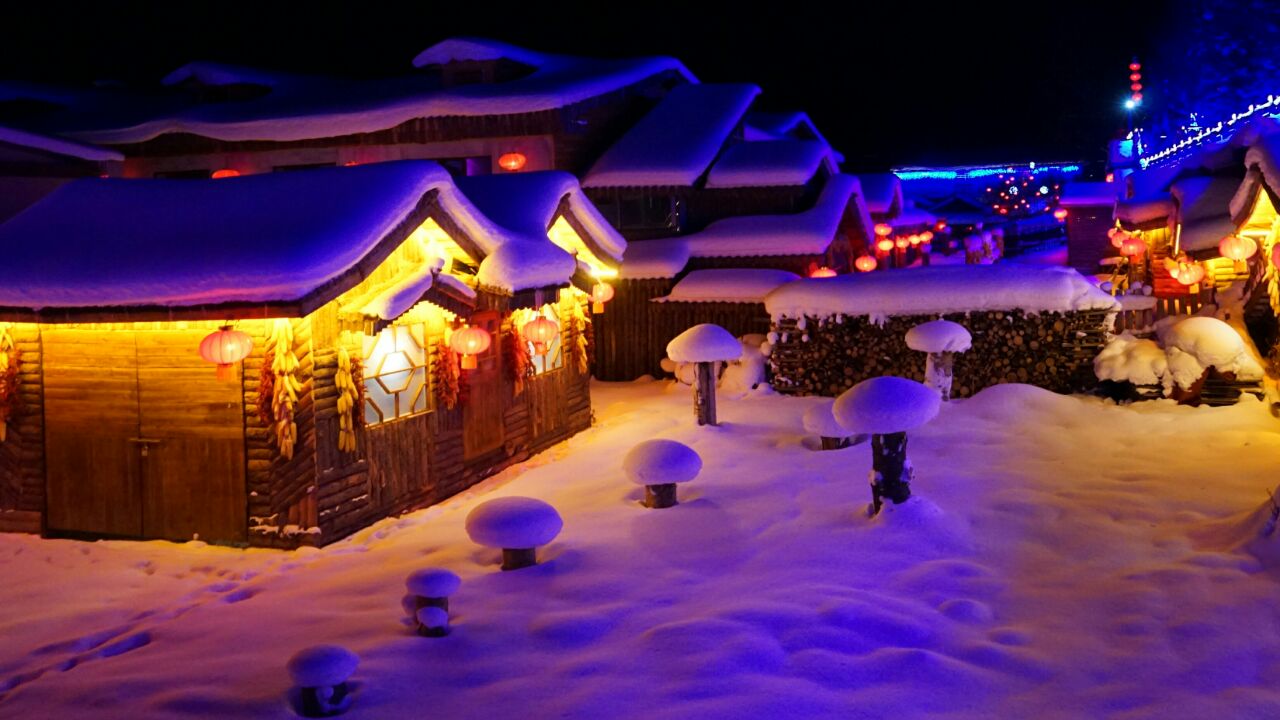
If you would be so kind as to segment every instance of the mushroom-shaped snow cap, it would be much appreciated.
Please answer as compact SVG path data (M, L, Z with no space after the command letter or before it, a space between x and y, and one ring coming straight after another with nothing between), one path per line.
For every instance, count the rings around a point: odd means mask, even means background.
M714 324L705 323L691 327L669 342L667 346L667 353L672 361L680 363L719 362L737 360L742 356L743 350L741 342L733 335L723 328Z
M557 536L563 526L562 518L550 504L533 498L523 497L503 497L484 502L470 512L465 523L466 531L473 542L483 546L502 549L523 549L534 548L547 544Z
M428 598L446 598L455 593L460 586L461 580L454 572L441 568L425 568L413 572L406 579L405 584L409 592L415 595Z
M972 340L971 335L968 330L958 323L942 319L938 319L917 325L906 332L906 343L910 349L923 352L935 353L946 352L964 352L970 349Z
M287 668L296 686L306 688L319 688L336 686L347 681L354 672L358 664L358 657L351 651L339 645L319 645L306 648L296 653L288 662Z
M856 434L843 427L835 418L833 412L834 400L825 398L805 411L803 418L803 424L806 432L820 437L839 438L851 437Z
M833 408L834 418L850 432L882 435L908 431L926 423L937 415L941 401L937 391L922 384L905 378L887 376L868 379L859 383L836 399Z
M698 453L688 446L676 441L663 439L655 439L642 442L631 449L624 458L624 469L631 481L641 485L656 485L688 482L698 475L702 467L702 461Z

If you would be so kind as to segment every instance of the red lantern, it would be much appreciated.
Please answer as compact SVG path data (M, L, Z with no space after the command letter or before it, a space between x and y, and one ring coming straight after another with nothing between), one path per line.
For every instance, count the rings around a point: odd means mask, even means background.
M505 170L512 172L517 172L524 168L527 162L527 158L523 153L517 152L509 152L501 155L498 160L499 166Z
M216 376L219 381L229 381L234 379L233 365L245 359L252 351L253 343L252 338L246 333L232 329L229 324L205 337L200 344L199 351L202 358L217 365Z
M891 225L884 223L875 223L874 230L875 235L882 237L887 237L893 233L893 229Z
M605 310L605 303L614 298L614 289L609 284L602 282L598 282L593 286L591 295L592 303L592 312L595 314L602 314Z
M1113 247L1118 249L1129 236L1125 231L1115 227L1113 227L1108 230L1107 234Z
M211 175L211 179L219 179L237 177L241 174L238 170L225 168L214 171Z
M910 240L906 237L900 237L896 239L895 244L898 249L906 249L910 244Z
M1132 83L1130 87L1133 92L1140 92L1143 88L1142 83Z
M814 269L810 274L810 278L825 278L837 276L837 272L833 269L829 267L824 266Z
M870 255L862 255L855 260L855 267L862 272L869 272L875 270L877 266L877 262L875 258Z
M1140 72L1134 72L1128 77L1132 82L1136 82L1140 81L1142 77Z
M1053 212L1054 218L1061 222L1061 221L1065 221L1069 214L1068 210L1064 208L1059 208Z
M1255 254L1257 250L1257 246L1255 242L1247 238L1235 235L1231 235L1224 238L1219 244L1219 250L1221 255L1230 259L1236 262L1243 262Z
M921 243L930 243L934 237L934 233L930 231L925 231L919 235Z
M477 365L477 356L489 348L491 341L490 334L481 327L464 327L453 332L449 342L451 349L462 356L461 367L465 369L475 369Z
M1135 258L1146 253L1147 247L1144 241L1136 237L1131 236L1124 239L1120 247L1120 253L1126 257Z
M1142 92L1136 92L1132 95L1132 99L1137 103L1142 101L1143 97Z
M1141 64L1135 61L1130 63L1128 67L1130 71L1136 72L1141 70Z
M935 224L935 228L939 233L947 228L947 224L944 220L940 220Z
M559 324L545 317L540 315L523 326L522 331L524 338L532 344L535 352L540 355L545 355L558 336L560 331Z
M879 239L876 244L877 249L883 252L889 252L893 250L895 244L893 240L888 238Z

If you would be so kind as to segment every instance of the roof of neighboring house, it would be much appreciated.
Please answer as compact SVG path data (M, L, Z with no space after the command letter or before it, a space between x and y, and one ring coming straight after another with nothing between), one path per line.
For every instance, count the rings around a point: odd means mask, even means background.
M619 276L623 279L648 279L673 278L683 270L690 258L689 246L681 237L661 240L636 241L628 244Z
M1217 247L1220 240L1236 231L1230 215L1230 204L1241 183L1240 178L1229 176L1195 176L1177 180L1171 185L1170 193L1177 203L1177 220L1181 227L1179 238L1179 249L1193 252Z
M211 180L150 180L86 179L70 182L0 226L0 316L39 313L54 319L78 310L143 311L197 309L209 315L222 308L228 317L297 315L309 312L359 283L425 220L429 209L434 207L483 254L478 281L514 291L567 283L576 268L571 257L542 236L539 240L505 228L485 216L461 193L445 170L431 161L406 161L345 168L332 168Z
M42 154L59 156L72 159L92 162L123 161L125 157L117 151L85 144L65 139L4 126L0 126L0 145L8 145L35 151Z
M1074 181L1068 183L1064 189L1060 201L1061 206L1069 207L1111 205L1115 203L1123 189L1120 184L1103 182L1080 182Z
M879 215L895 215L902 211L904 203L900 177L892 173L858 174L869 212Z
M823 142L815 140L771 140L735 144L726 149L709 171L706 183L706 188L730 188L804 185L812 179L826 161L833 172L835 167L830 148Z
M763 303L766 296L775 289L790 282L800 279L798 275L784 270L758 268L736 268L732 269L705 269L691 272L676 283L669 295L654 300L660 302L706 302Z
M819 130L808 114L802 111L793 111L773 112L752 110L746 114L746 138L750 141L785 139L816 139L831 148L831 145ZM843 162L844 157L832 147L833 156L837 163Z
M895 228L907 228L917 226L932 225L936 223L938 218L933 214L920 208L912 206L906 208L898 215L888 222Z
M421 66L457 59L510 59L533 68L528 75L501 82L445 86L437 79L421 74L375 79L353 79L297 75L210 63L190 63L165 78L170 85L192 79L210 85L245 83L267 86L271 91L259 97L231 102L195 104L180 96L100 91L54 93L67 110L49 119L52 128L88 142L118 144L142 142L167 133L189 133L225 141L292 141L386 130L413 119L430 117L504 115L554 110L613 92L660 74L670 73L690 83L697 80L679 60L667 57L600 59L538 52L490 40L471 38L448 39L423 51L414 62ZM35 92L11 87L12 94Z
M757 86L746 84L689 84L676 87L600 156L584 177L583 187L631 187L692 186L708 170L760 91Z

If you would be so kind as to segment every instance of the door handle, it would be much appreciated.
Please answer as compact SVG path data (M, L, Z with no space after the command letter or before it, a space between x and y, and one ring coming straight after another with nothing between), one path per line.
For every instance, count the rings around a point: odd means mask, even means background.
M161 444L162 440L154 438L145 438L138 437L134 438L129 438L127 442L141 447L141 456L145 458L149 456L149 448L153 445Z

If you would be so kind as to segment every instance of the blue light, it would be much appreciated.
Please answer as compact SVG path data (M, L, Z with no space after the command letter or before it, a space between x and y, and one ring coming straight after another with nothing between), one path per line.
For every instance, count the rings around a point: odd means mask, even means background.
M1135 108L1137 104L1137 102L1131 98L1126 100L1124 104L1125 108L1131 110Z
M1047 195L1049 193L1049 189L1047 186L1043 185L1039 187L1039 194L1043 195Z

